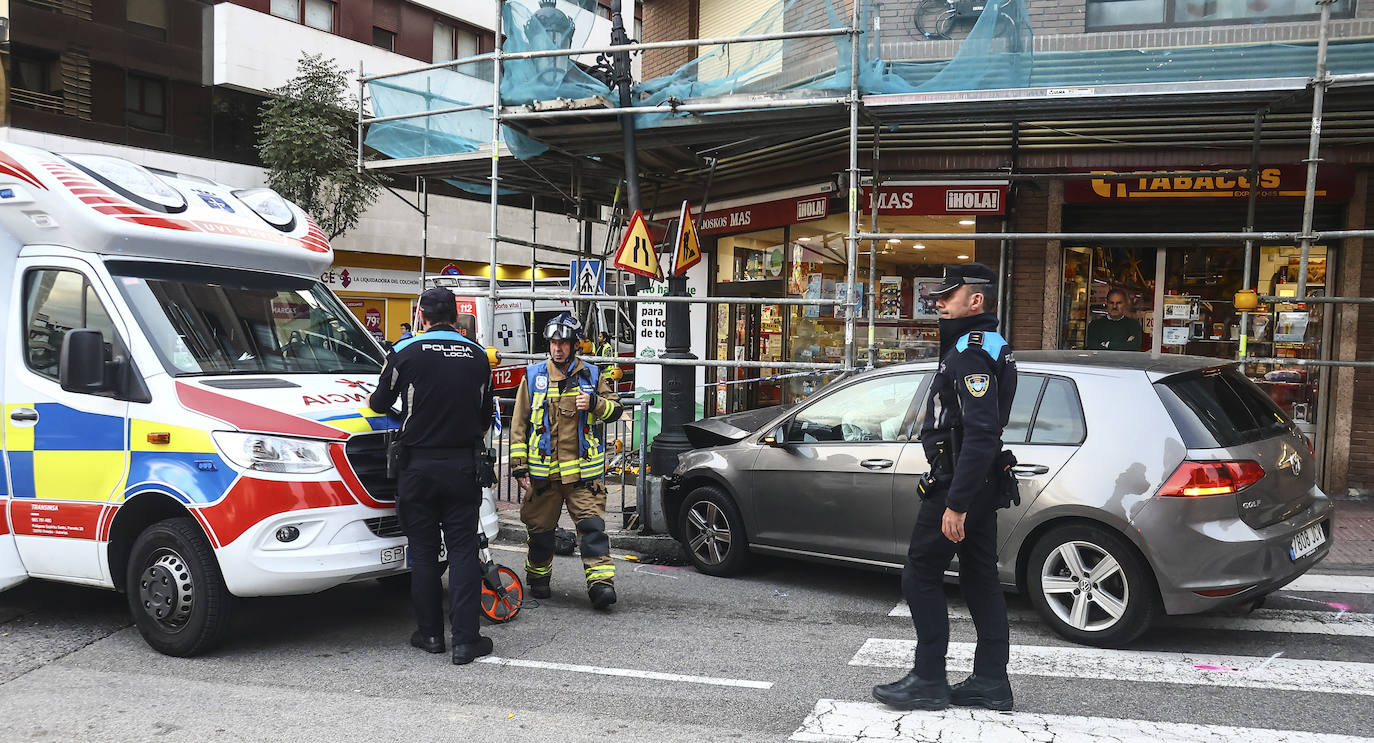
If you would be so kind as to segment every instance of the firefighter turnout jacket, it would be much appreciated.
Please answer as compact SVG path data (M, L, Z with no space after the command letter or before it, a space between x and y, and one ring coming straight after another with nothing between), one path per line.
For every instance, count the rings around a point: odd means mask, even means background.
M527 475L535 479L571 483L599 478L605 473L605 453L601 424L618 418L624 410L608 381L596 367L573 357L567 373L550 359L530 365L519 387L512 415L509 464L511 472L517 477ZM591 405L588 411L577 411L576 400L581 391L591 395Z
M939 468L941 455L935 448L940 441L952 442L953 471L946 503L949 509L966 514L976 498L994 497L989 477L1003 447L1002 432L1008 421L1017 383L1016 366L1011 347L998 332L995 314L985 313L969 317L940 321L941 357L939 369L933 381L921 432L921 438L933 469Z

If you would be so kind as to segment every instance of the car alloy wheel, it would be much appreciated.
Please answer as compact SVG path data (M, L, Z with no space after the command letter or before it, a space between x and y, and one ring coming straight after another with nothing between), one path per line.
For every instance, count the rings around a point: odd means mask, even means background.
M681 540L689 559L699 571L711 575L724 576L737 574L746 566L750 556L744 533L742 517L732 499L716 486L702 486L691 491L683 505L680 518L680 530Z
M1041 568L1041 590L1049 606L1060 619L1075 629L1088 632L1096 632L1108 629L1121 620L1131 600L1130 586L1117 560L1097 545L1081 541L1073 541L1061 545L1048 555Z
M1097 522L1077 521L1052 528L1035 542L1026 565L1025 581L1029 597L1044 621L1059 634L1075 642L1104 647L1118 647L1132 642L1148 628L1159 611L1159 599L1153 572L1136 547L1117 531Z

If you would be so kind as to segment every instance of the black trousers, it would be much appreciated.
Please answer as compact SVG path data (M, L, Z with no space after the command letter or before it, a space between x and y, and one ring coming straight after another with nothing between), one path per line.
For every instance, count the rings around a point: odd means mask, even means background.
M478 516L482 492L477 483L474 453L470 450L456 450L450 458L412 457L401 472L398 484L397 508L401 525L409 541L409 552L412 568L411 596L419 630L426 636L442 636L444 632L441 573L438 561L441 530L446 547L449 566L449 617L454 644L475 642L479 635L480 595L481 576L478 555Z
M946 506L944 494L936 494L921 503L913 531L903 575L903 592L911 610L918 641L913 669L924 680L946 680L946 659L949 637L948 610L944 590L944 572L955 554L959 557L960 583L976 628L977 642L974 660L974 673L982 677L1005 678L1009 654L1009 631L1005 600L997 574L996 510L993 506L993 493L980 494L966 516L964 540L956 545L943 535L941 527Z

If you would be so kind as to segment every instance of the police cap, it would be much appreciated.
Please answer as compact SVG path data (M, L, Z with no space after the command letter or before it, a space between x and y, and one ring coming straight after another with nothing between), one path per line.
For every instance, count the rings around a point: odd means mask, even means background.
M996 273L992 268L980 263L967 263L965 264L949 264L944 267L943 281L939 286L927 292L927 296L941 296L953 291L964 285L987 284L996 283Z
M419 309L427 315L442 315L445 311L452 312L456 310L456 297L449 289L442 287L434 287L424 291L419 297Z

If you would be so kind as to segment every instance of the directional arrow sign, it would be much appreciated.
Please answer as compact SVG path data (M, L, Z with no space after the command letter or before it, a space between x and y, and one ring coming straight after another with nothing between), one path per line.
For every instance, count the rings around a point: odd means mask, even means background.
M628 225L623 239L615 256L613 263L616 267L632 273L659 281L663 281L663 275L647 225L641 211L636 209Z
M682 275L701 260L702 255L693 218L688 203L684 200L680 211L679 226L676 243L673 275Z

